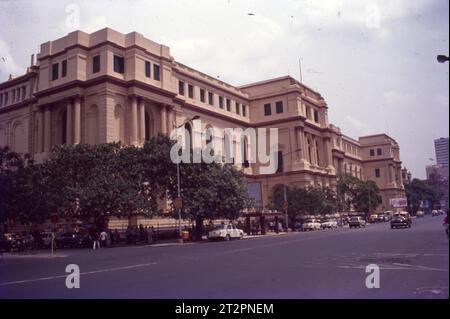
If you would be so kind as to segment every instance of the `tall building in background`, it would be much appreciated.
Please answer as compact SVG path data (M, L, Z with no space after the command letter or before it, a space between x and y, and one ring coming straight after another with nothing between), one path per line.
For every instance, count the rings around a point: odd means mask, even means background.
M439 138L434 141L435 147L436 159L437 165L448 166L449 160L449 138Z

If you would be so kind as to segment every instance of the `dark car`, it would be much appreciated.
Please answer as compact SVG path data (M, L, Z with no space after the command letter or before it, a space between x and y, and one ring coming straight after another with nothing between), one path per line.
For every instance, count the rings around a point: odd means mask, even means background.
M90 237L81 233L69 232L68 233L64 233L60 235L56 236L55 241L56 247L61 248L69 247L70 248L85 247L89 247L92 243L92 241Z
M410 228L412 223L411 219L408 213L406 212L402 212L404 213L399 213L395 214L391 221L391 229L398 228Z
M349 228L354 228L358 227L358 228L367 226L365 220L361 217L351 217L349 221Z
M12 242L11 239L6 236L2 234L1 236L0 234L0 252L7 252L11 251L12 246Z

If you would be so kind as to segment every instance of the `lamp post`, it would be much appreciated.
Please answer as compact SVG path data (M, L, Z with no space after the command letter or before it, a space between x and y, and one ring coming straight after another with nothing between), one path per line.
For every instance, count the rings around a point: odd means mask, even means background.
M283 165L282 169L283 175L283 183L284 199L283 208L285 212L286 231L287 233L289 228L288 225L288 203L287 199L286 180L286 176L285 172L284 165ZM302 150L300 149L302 148L298 148L288 153L286 153L282 154L283 162L283 164L284 164L284 157ZM279 225L275 226L278 227L278 226Z
M180 180L180 161L178 161L177 164L177 197L175 200L174 206L178 211L179 237L181 242L182 240L182 225L181 227L182 221L181 215L182 203L181 195ZM177 126L174 127L178 129L182 127L188 123L200 118L201 117L197 115L189 119L185 120L181 125Z

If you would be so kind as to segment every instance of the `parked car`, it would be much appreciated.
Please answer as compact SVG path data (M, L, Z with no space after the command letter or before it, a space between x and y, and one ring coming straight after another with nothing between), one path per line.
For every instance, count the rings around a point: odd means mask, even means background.
M211 240L228 240L226 241L233 239L242 239L244 235L244 234L243 230L237 228L233 225L229 224L228 225L224 224L218 226L214 229L208 233L208 239Z
M379 222L379 216L376 214L372 214L371 216L370 214L369 221L370 223L374 223Z
M417 211L416 216L418 218L423 218L425 216L423 211L419 211L421 210Z
M328 219L321 223L321 228L324 229L330 229L337 228L338 226L338 224L336 220L334 219Z
M378 215L378 221L381 222L387 222L388 220L388 219L387 215L386 215L382 213Z
M314 219L307 219L303 222L302 227L302 231L317 230L321 229L321 224L318 220Z
M5 234L2 234L0 237L0 252L7 252L11 251L12 243L11 238Z
M410 228L412 223L410 216L408 212L398 212L400 213L395 213L391 221L391 229L398 228Z
M431 216L432 214L433 218L434 216L438 216L439 214L438 210L432 210Z
M351 217L349 221L349 228L354 228L358 227L358 228L367 226L365 221L362 217L356 216L358 217Z
M70 248L84 247L88 247L92 245L92 241L90 237L81 233L71 232L67 232L69 233L64 233L60 235L56 236L55 241L56 247L61 248L69 247Z

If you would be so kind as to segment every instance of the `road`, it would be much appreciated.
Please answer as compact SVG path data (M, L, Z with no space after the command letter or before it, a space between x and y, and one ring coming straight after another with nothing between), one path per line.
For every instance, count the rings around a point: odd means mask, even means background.
M414 220L412 229L391 230L388 223L370 225L365 229L340 229L288 234L227 242L212 242L165 246L139 246L95 250L80 249L59 251L57 257L51 258L40 255L25 257L4 257L0 263L0 298L221 298L296 298L448 298L449 273L448 242L441 225L442 217L428 217ZM80 288L68 289L65 284L66 276L65 269L67 264L77 264L80 268ZM380 269L380 288L368 289L365 284L368 274L365 270L368 264L377 264Z

